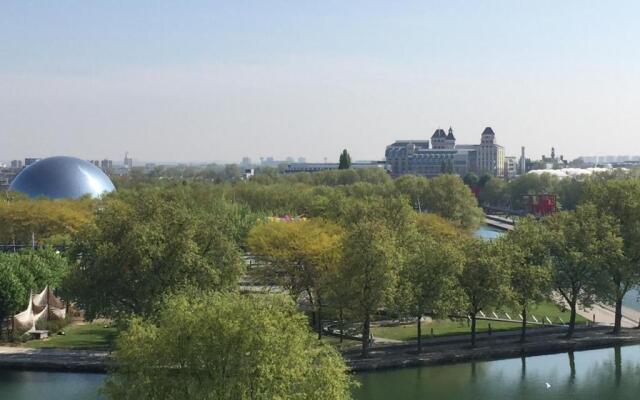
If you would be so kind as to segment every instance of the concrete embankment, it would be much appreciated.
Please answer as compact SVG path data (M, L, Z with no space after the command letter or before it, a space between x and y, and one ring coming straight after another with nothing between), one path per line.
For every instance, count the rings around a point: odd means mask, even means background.
M436 338L432 340L425 340L422 353L417 354L415 342L378 345L373 348L369 358L360 358L359 349L343 350L343 355L350 369L355 372L422 366L430 366L463 362L493 360L550 354L636 344L640 344L640 329L624 329L621 335L610 335L611 327L579 328L572 339L567 339L563 330L548 328L532 330L525 343L519 343L519 332L502 332L489 336L485 334L479 336L476 348L470 348L468 335ZM15 347L0 347L0 368L68 372L84 372L105 373L111 365L110 353L104 351L49 349L30 349Z
M640 330L627 329L620 335L610 335L610 327L597 327L578 330L572 339L567 339L564 333L552 332L543 333L539 332L529 336L525 343L520 343L518 334L487 337L483 337L479 339L475 348L471 348L469 341L463 342L459 341L433 344L425 343L422 353L417 354L415 343L411 346L405 345L398 346L388 345L374 348L368 358L361 358L357 349L342 352L350 369L355 372L423 366L430 366L475 361L484 361L578 351L618 346L640 344Z

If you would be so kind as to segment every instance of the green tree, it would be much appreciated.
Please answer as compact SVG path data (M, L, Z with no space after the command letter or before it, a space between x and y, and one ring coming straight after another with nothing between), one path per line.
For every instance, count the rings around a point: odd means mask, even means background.
M553 271L551 267L548 246L549 241L547 232L543 224L530 217L518 221L515 229L509 232L504 239L505 249L508 259L508 267L510 271L510 284L514 300L521 310L522 320L521 341L525 342L528 310L530 305L542 300L551 293L552 285Z
M621 328L622 312L622 300L629 290L640 283L640 180L636 178L632 179L626 178L622 179L593 179L586 183L584 190L584 199L595 204L598 210L612 216L615 220L602 227L605 241L609 241L611 251L603 261L604 270L606 277L598 291L598 299L609 304L614 304L616 311L614 329L614 333L619 333ZM617 241L617 236L622 236L622 254L619 254L619 249Z
M374 220L364 220L355 224L345 237L344 248L343 276L351 286L352 305L354 314L358 316L363 323L362 332L362 355L368 357L371 320L372 316L386 300L391 299L397 278L397 272L394 267L398 258L398 252L392 232L384 224Z
M421 206L423 211L435 213L445 218L466 229L472 230L477 228L482 220L483 216L483 212L478 206L477 200L469 188L465 185L460 177L448 174L439 176L429 181L429 189L424 195L424 204Z
M349 169L351 166L351 158L347 150L345 149L344 149L340 156L339 161L339 169Z
M468 172L463 178L463 182L471 188L472 188L476 187L479 183L479 179L477 175L476 174L472 172Z
M492 242L473 238L464 243L465 255L463 267L458 275L458 284L461 291L465 311L471 320L471 343L474 347L476 343L476 319L479 312L503 303L510 298L509 281L509 273L506 263L507 258L503 252L503 248L499 244Z
M227 399L231 400L268 399L350 399L352 380L340 355L330 346L314 340L306 326L304 316L296 310L294 302L282 295L242 295L228 293L197 292L173 296L166 301L156 317L157 324L135 318L128 330L119 336L116 357L118 368L113 371L105 385L105 392L111 399Z
M588 308L593 303L602 274L603 260L607 259L609 252L617 253L617 249L608 249L607 246L612 243L606 238L612 233L611 219L597 211L593 205L579 206L575 211L562 211L543 220L551 233L549 244L551 260L554 271L554 284L557 291L570 309L570 318L567 336L571 337L574 332L578 304Z
M65 285L87 317L91 319L101 316L116 319L136 315L150 315L155 312L159 299L164 293L177 290L184 286L194 285L202 288L235 289L244 267L238 247L224 225L225 214L212 217L201 209L191 207L183 197L183 189L179 187L172 190L142 189L130 192L123 191L105 201L97 212L95 224L80 233L74 246L74 254L78 255L79 262L74 267Z
M478 185L482 188L484 188L487 184L493 180L494 180L493 176L488 174L485 174L481 176L478 181Z
M426 195L429 190L429 182L426 178L409 174L405 174L394 180L394 187L399 193L408 197L413 208L421 212L426 205Z
M438 241L436 237L420 235L410 250L408 258L399 273L398 286L396 293L396 302L404 312L416 318L417 330L417 351L422 352L422 342L421 321L424 314L429 314L433 316L443 316L456 307L458 298L457 277L463 265L463 256L456 245L450 242Z
M93 209L96 201L86 198L78 200L25 199L21 197L9 197L8 201L0 201L0 244L12 244L31 245L34 238L37 243L50 242L58 244L70 241L72 236L85 226L93 223Z
M513 209L525 209L525 203L524 196L527 195L554 194L558 193L557 187L559 178L550 174L546 173L539 175L530 173L521 176L510 182L508 189L510 197L510 204Z
M236 164L227 164L224 168L223 174L224 180L229 181L236 181L240 180L242 171L241 171L240 167Z
M503 179L494 178L496 179L490 179L484 186L479 196L479 201L484 205L497 206L502 207L508 205L509 199L507 191L507 185Z
M28 289L17 275L15 270L8 263L6 257L0 257L0 321L4 321L4 319L10 316L28 304L29 294Z
M253 228L249 235L248 240L249 247L252 253L265 261L261 267L255 270L255 274L262 282L275 283L285 287L297 300L300 295L305 294L314 309L319 338L322 334L322 312L325 299L325 293L333 283L330 279L340 262L343 231L338 225L319 219L288 222L272 222L260 224Z

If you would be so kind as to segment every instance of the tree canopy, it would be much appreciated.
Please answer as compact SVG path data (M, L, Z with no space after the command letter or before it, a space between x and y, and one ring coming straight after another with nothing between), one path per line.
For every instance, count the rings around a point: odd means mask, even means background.
M60 244L66 242L70 242L72 237L84 227L93 222L94 201L88 198L77 200L28 199L20 196L14 196L0 201L0 244L6 244L31 245L34 238L37 243L47 243Z
M192 285L202 288L235 289L244 265L234 235L239 235L237 230L230 228L233 224L224 222L234 214L217 213L208 203L203 206L193 205L180 188L173 190L149 189L130 192L122 191L116 196L108 197L100 206L96 214L95 223L82 231L74 245L74 252L80 256L70 275L67 284L76 301L90 319L100 316L114 318L120 318L132 315L149 315L156 310L158 300L166 292Z
M338 169L342 170L349 169L351 166L351 158L347 150L345 149L344 149L339 158L339 165Z
M491 307L498 306L509 301L511 294L509 284L509 272L503 247L498 242L489 242L478 239L467 239L464 245L465 255L463 266L458 275L458 284L462 293L463 308L471 319L471 344L475 347L476 337L476 317L478 313Z
M303 315L297 311L294 302L284 295L242 295L230 293L214 293L206 292L180 294L169 298L158 311L157 323L134 319L129 329L119 337L116 355L118 367L105 384L106 395L113 399L227 399L231 400L256 399L298 399L303 400L350 399L351 378L339 353L330 346L313 339Z

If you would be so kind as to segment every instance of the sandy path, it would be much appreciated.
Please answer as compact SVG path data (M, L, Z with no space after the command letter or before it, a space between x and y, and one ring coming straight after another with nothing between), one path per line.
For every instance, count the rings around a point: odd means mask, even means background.
M603 325L613 325L615 321L615 309L605 305L593 305L592 307L588 308L579 307L577 311L582 316L593 322L595 317L595 323ZM623 313L622 324L623 327L632 328L638 327L640 319L640 312L627 307L623 306L622 313Z

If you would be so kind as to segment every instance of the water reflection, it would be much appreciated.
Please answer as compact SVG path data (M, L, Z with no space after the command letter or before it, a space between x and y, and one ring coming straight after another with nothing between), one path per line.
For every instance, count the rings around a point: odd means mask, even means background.
M444 366L398 370L357 375L363 384L355 393L358 400L399 399L560 399L637 399L640 392L640 346L631 346L562 354L486 362L481 362Z
M86 400L99 399L99 388L104 378L104 374L47 372L18 371L0 370L0 399L15 400L50 399L81 400Z

